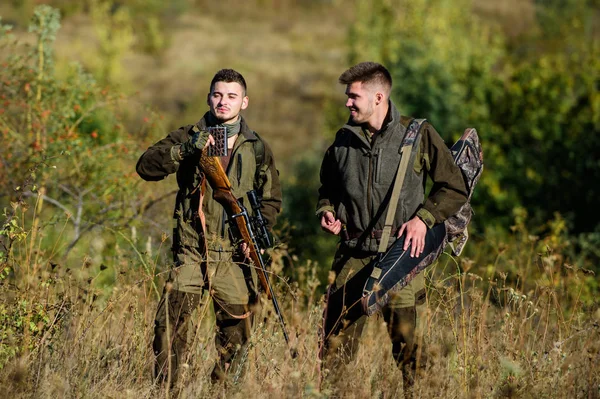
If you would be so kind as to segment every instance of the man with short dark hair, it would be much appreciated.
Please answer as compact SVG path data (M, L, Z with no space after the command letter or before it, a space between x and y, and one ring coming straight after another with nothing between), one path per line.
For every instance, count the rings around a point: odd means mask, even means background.
M333 373L339 373L340 366L354 357L366 318L358 309L363 286L370 274L369 263L377 253L396 175L401 157L400 148L412 118L401 116L390 97L392 86L392 76L384 66L373 62L362 62L345 71L338 80L346 86L346 106L350 112L350 119L337 133L335 140L325 153L320 173L321 183L316 214L320 219L322 229L329 233L340 236L340 244L332 266L336 278L329 291L341 290L343 297L339 306L329 301L325 313L325 326L334 326L326 331L324 353L326 367ZM467 201L467 191L460 171L454 162L449 150L431 124L425 122L421 127L420 142L414 143L404 180L393 217L392 236L389 241L388 248L404 234L404 249L409 255L398 261L415 262L424 256L425 241L432 239L430 231L440 231L441 224ZM402 368L406 392L412 386L416 366L418 313L425 303L425 286L422 272L404 288L394 295L382 311L392 342L392 352L397 363ZM428 174L434 184L425 202L425 183ZM435 239L441 241L438 234Z
M189 317L201 302L203 295L210 295L213 301L217 328L216 345L219 357L212 374L214 382L231 375L236 381L243 371L253 317L253 308L257 303L257 274L244 254L244 248L235 247L230 240L226 214L222 206L213 199L211 187L205 182L200 165L203 148L215 143L207 128L218 126L226 128L228 149L227 156L219 158L231 184L234 197L246 199L247 191L257 190L262 199L261 211L271 230L281 207L281 190L272 152L265 142L249 128L240 112L247 108L249 100L246 94L246 82L241 74L231 69L224 69L217 72L211 82L207 102L210 109L196 124L184 126L170 133L143 153L137 164L137 172L146 181L158 181L175 172L179 189L176 199L174 216L176 223L173 239L174 267L171 271L157 311L153 346L156 357L156 377L175 383L179 366L187 361L185 357Z

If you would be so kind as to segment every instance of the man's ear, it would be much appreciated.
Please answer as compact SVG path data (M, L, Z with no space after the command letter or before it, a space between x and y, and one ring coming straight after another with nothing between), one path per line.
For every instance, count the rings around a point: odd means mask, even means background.
M211 93L209 92L207 95L206 101L208 106L210 107L211 103L210 105L210 97Z
M244 96L243 100L242 101L241 109L243 110L247 108L249 104L249 100L248 96Z
M376 92L375 95L375 99L376 105L378 105L383 102L385 98L384 94L380 92Z

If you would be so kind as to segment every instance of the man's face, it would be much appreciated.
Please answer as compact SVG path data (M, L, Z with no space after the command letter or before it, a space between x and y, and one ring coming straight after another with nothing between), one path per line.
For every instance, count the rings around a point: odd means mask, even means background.
M246 109L248 105L248 97L244 95L243 87L238 82L216 82L212 90L208 95L207 102L210 108L210 112L222 123L231 123L236 121L241 110Z
M374 112L374 94L361 82L355 82L348 85L345 92L348 98L345 105L350 111L352 121L357 124L361 124L367 122Z

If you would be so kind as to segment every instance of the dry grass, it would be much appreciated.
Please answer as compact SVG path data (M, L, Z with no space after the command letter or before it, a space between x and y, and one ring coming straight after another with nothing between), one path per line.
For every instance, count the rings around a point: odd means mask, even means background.
M299 354L295 360L290 357L281 333L266 303L257 322L248 356L249 372L239 383L228 388L210 385L209 376L216 354L213 343L211 304L207 301L198 309L190 333L191 348L178 385L171 393L155 384L151 377L153 357L151 346L153 320L157 298L149 275L140 279L141 272L124 263L114 270L117 280L113 289L105 294L89 278L114 271L87 271L76 277L65 271L42 271L40 281L47 282L46 289L21 292L23 298L41 305L49 321L40 324L45 334L28 338L32 348L7 364L0 378L1 390L11 397L84 397L88 398L129 397L229 397L233 398L326 397L402 397L402 378L391 357L391 347L382 320L376 316L371 319L356 358L348 367L344 378L334 387L324 378L317 358L322 304L314 301L316 285L302 289L293 286L295 302L286 286L280 294L293 343ZM476 274L454 271L454 262L442 260L427 272L430 279L425 339L429 361L416 386L418 397L480 398L489 397L543 397L598 398L600 382L600 310L588 314L576 303L569 310L562 305L565 301L558 290L543 286L526 296L510 285L500 272L486 281ZM578 276L573 272L564 276L577 289ZM478 266L466 261L460 270Z

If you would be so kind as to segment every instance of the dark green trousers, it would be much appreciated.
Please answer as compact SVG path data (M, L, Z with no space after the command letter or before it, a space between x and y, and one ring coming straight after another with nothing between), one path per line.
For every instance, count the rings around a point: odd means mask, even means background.
M154 374L155 378L164 381L168 381L170 372L170 382L172 387L176 383L181 364L186 363L188 336L190 317L194 311L201 303L202 295L173 290L169 292L165 290L159 303L155 321L153 348L156 360ZM216 322L216 333L215 342L218 355L218 359L213 370L211 377L214 382L231 378L236 379L244 374L247 354L247 344L250 336L253 319L253 315L248 313L248 305L226 305L213 300ZM248 317L240 318L244 313Z
M341 251L337 251L332 268L336 275L333 288L338 290L337 299L328 301L324 316L324 342L322 356L325 368L329 369L333 380L337 379L336 374L340 373L344 365L352 360L358 349L359 342L367 319L363 312L359 303L364 285L372 270L368 266L373 256L356 254L348 255ZM420 273L404 288L391 297L390 303L382 309L382 315L387 325L387 331L391 340L393 357L402 370L406 389L413 385L417 365L424 365L423 355L418 345L422 340L422 321L426 307L426 296L424 275Z

